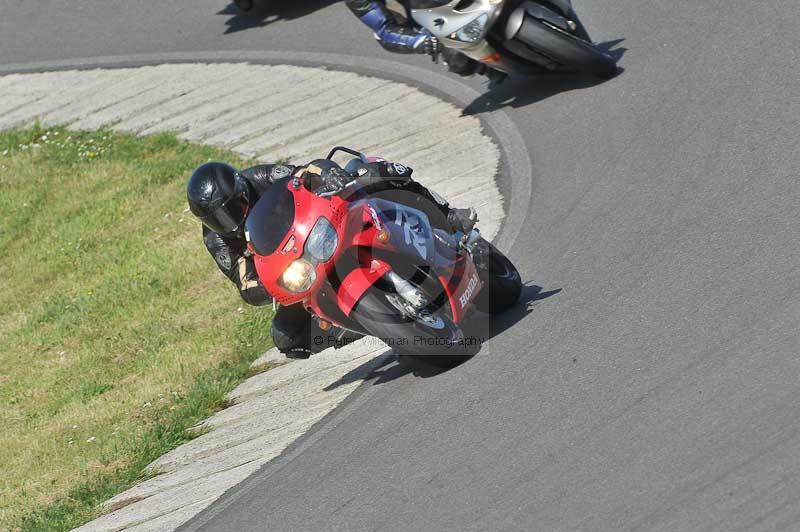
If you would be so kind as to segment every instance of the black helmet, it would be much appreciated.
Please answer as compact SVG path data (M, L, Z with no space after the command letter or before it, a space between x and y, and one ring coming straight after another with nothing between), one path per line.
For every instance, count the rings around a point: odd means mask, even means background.
M187 188L188 201L191 212L200 219L205 226L218 233L233 233L242 227L249 209L249 191L247 183L235 168L227 164L219 162L209 162L198 167L190 177Z

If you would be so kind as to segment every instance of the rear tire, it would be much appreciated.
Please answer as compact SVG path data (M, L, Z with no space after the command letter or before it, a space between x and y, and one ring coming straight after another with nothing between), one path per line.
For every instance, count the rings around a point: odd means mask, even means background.
M366 330L372 335L382 340L400 356L407 356L437 367L451 368L471 358L477 346L471 346L465 341L462 329L457 325L441 310L432 315L441 320L441 328L436 329L402 315L386 298L386 294L373 287L360 300L352 312L352 317Z
M474 260L482 265L477 271L484 286L475 301L475 305L480 311L492 314L502 313L516 305L520 298L523 286L520 275L511 261L491 243L482 239L475 246Z
M587 70L599 77L606 79L616 76L618 70L615 60L592 43L584 40L561 29L534 18L526 15L515 38L529 47L566 67L572 66Z

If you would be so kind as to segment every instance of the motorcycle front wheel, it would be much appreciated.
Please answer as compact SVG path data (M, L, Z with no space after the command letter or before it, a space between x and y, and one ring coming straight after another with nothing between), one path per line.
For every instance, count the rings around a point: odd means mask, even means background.
M433 366L445 368L453 367L471 358L480 347L465 336L461 327L455 324L444 309L428 313L423 318L413 319L401 313L389 298L397 295L390 292L385 292L373 287L363 296L354 309L351 316L370 334L382 340L400 356L411 357Z

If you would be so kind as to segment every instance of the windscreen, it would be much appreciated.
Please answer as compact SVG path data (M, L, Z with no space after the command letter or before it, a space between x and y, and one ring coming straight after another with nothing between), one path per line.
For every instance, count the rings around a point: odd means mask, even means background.
M293 225L295 212L293 195L288 188L288 183L291 178L285 178L275 182L260 198L248 216L246 223L246 229L248 233L250 242L257 254L264 256L274 253Z

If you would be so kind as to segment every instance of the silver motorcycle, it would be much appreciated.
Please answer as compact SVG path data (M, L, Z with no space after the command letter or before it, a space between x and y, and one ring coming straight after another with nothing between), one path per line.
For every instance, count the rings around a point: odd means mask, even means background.
M532 74L538 71L587 70L600 77L608 78L616 75L617 69L615 59L595 45L572 7L571 0L410 0L408 14L413 21L439 39L444 46L457 50L488 67L505 73Z

